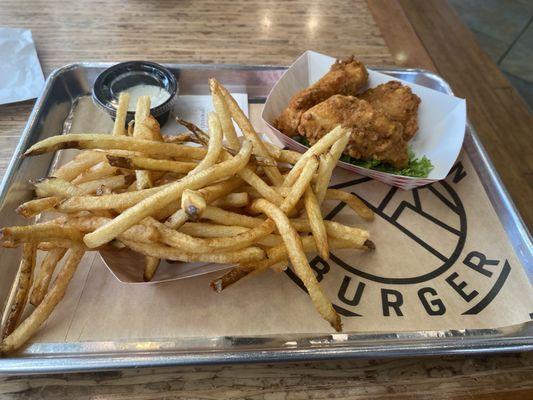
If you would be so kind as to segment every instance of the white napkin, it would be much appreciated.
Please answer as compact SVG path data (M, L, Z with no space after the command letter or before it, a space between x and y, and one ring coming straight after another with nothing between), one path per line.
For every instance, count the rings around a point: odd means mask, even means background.
M6 104L31 99L38 97L44 85L44 78L38 58L30 30L26 29L0 27L0 104Z

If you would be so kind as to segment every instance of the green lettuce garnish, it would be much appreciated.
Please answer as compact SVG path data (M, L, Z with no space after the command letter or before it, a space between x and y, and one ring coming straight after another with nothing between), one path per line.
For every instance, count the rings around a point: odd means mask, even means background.
M379 171L398 175L414 177L426 178L434 167L431 162L425 155L418 159L410 147L409 149L409 161L408 166L402 169L398 169L391 166L378 160L368 160L368 161L356 159L344 154L341 156L340 160L363 168L378 170ZM310 147L310 145L306 137L299 135L292 138L305 146Z

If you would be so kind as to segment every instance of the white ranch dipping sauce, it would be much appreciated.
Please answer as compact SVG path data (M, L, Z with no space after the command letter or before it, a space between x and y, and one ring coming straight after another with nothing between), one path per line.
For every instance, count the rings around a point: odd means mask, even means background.
M168 91L161 87L153 85L147 85L142 84L133 86L123 91L130 94L130 100L129 104L128 111L135 111L137 102L140 96L149 96L151 100L151 108L154 108L162 104L169 99L170 95Z

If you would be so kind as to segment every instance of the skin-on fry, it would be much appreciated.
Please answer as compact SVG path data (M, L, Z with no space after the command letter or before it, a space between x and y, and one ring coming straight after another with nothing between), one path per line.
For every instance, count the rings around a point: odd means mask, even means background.
M225 101L220 92L216 90L216 84L215 80L211 79L209 81L209 85L212 97L213 106L219 118L222 129L224 136L228 142L230 148L234 150L239 150L240 146L240 143L238 138L228 109Z
M33 200L24 203L17 207L16 212L25 218L29 218L48 210L52 209L60 203L61 199L58 197L47 197Z
M219 224L226 225L235 225L249 228L253 228L259 225L265 221L260 218L253 217L224 210L218 207L208 206L204 211L202 218L210 220Z
M121 92L119 96L118 105L116 111L116 113L113 130L112 135L126 135L126 123L127 111L129 106L130 98L130 94L126 92Z
M240 108L235 100L228 91L213 78L211 78L209 82L211 90L214 91L219 92L224 100L228 110L231 116L235 121L243 133L245 137L253 143L253 153L264 158L273 165L275 165L275 160L271 157L263 143L254 129L251 123ZM275 186L281 185L283 181L281 174L276 166L269 166L264 167L266 175Z
M22 258L15 282L16 290L8 311L2 331L2 339L11 334L17 326L27 301L32 282L36 259L36 243L28 243L23 245Z
M216 181L233 175L247 164L251 153L251 144L248 140L243 145L239 153L231 160L220 163L170 185L159 192L149 197L132 207L128 209L104 226L93 232L85 236L84 241L89 248L97 247L112 240L117 237L120 233L179 198L185 189L198 189L206 185Z
M277 244L267 250L267 260L263 260L253 264L247 265L241 265L233 269L211 283L211 287L218 293L226 287L247 276L251 273L257 274L269 268L275 269L278 265L286 268L288 262L287 257L287 247L283 244ZM355 248L365 250L371 250L375 249L374 243L369 240L365 241L364 246L360 246L356 245L352 242L347 240L329 237L328 244L330 249L336 249ZM305 252L312 252L316 251L316 242L311 235L306 237L301 237L303 247Z
M163 141L167 143L180 143L187 142L191 140L191 135L187 132L183 133L182 133L175 135L162 135Z
M127 136L133 136L134 124L135 123L134 120L132 120L128 123L127 130Z
M109 176L115 174L117 171L117 169L109 164L106 159L93 166L79 175L79 176L72 180L71 182L76 185Z
M195 168L198 164L194 162L187 162L155 159L143 157L124 157L109 155L107 155L107 160L112 166L125 169L139 170L166 171L181 173L186 173Z
M311 228L312 233L315 240L318 253L323 259L328 260L329 258L329 250L326 230L318 201L311 187L307 187L304 198L305 209Z
M342 325L340 317L334 309L330 301L326 296L319 284L309 264L304 252L302 242L300 237L291 225L287 216L282 210L271 203L263 199L258 199L253 202L252 207L265 214L274 221L283 239L288 252L288 256L294 268L296 275L300 278L307 289L310 296L319 314L338 332L342 331Z
M284 243L280 243L267 250L267 259L248 265L240 265L232 269L219 278L211 282L211 286L215 291L220 292L225 288L254 272L259 273L270 268L274 269L279 264L287 265L288 251ZM301 237L302 244L304 252L312 252L316 251L316 242L311 235L306 237ZM352 248L352 243L338 239L332 238L328 238L330 249L337 249Z
M195 238L186 234L172 230L154 220L149 221L159 229L162 235L162 241L167 244L191 252L204 252L208 250L225 249L226 251L240 249L251 245L257 241L271 233L275 228L275 224L270 220L266 220L258 226L243 233L229 238L222 237L222 238L205 239ZM318 163L315 158L310 158L307 163L308 167L302 173L283 202L280 208L285 212L290 212L302 196L306 188L310 183L314 172Z
M207 204L229 193L239 187L242 183L241 179L234 177L216 184L205 187L199 190L199 193L203 196ZM183 209L179 209L176 211L171 211L172 214L165 223L165 225L173 229L177 229L181 226L188 220L188 216ZM153 215L155 219L160 220L170 214L166 211L163 216L157 214Z
M130 184L131 184L134 178L132 175L117 175L88 182L78 185L78 189L80 190L81 194L89 194L97 192L101 187L105 187L111 191L117 189L125 187Z
M374 219L374 215L373 211L366 206L358 197L350 193L341 190L335 189L327 189L325 198L328 200L336 200L341 201L345 203L362 218L370 221Z
M209 167L213 165L217 162L222 150L222 140L223 138L222 129L217 115L211 112L208 116L208 123L210 136L206 155L202 161L188 174L191 175L204 170Z
M139 191L128 191L124 193L98 196L75 196L66 200L57 207L58 211L68 213L82 211L104 210L113 209L124 209L130 207L170 186L169 184Z
M130 241L122 241L131 249L140 253L158 258L186 262L201 262L229 264L239 262L252 262L261 260L265 258L265 254L263 250L257 247L250 247L236 251L228 252L189 253L170 247L158 244L147 244Z
M181 199L181 207L185 212L190 220L196 220L200 218L207 205L205 198L197 191L188 189L183 192Z
M49 285L56 267L65 254L67 250L66 248L52 248L46 255L42 261L38 270L36 276L30 295L30 303L35 306L39 306L48 290Z
M326 151L338 140L344 135L346 134L347 130L339 125L331 131L325 135L304 153L286 176L283 183L284 186L289 187L293 184L297 177L301 172L309 158L318 156Z
M155 257L147 256L145 256L145 263L143 275L143 279L146 283L152 280L158 268L160 263L160 259Z
M206 150L202 148L170 143L158 142L150 140L141 139L124 136L115 136L99 134L68 134L50 137L37 143L25 152L24 156L33 156L68 148L89 149L100 149L104 150L113 149L126 150L140 152L149 155L167 157L181 157L191 159L201 159L206 155Z
M60 178L55 178L50 178L44 179L34 182L32 182L35 188L35 192L38 197L49 197L51 196L63 198L67 198L81 194L81 190L75 185L67 181Z
M133 240L148 243L158 241L160 236L158 230L152 226L145 224L139 224L132 226L123 232L117 237L120 239ZM111 218L92 216L83 216L79 217L68 217L65 222L66 225L74 228L84 233L92 232L112 220Z
M26 226L20 226L6 227L0 230L1 237L3 240L15 243L35 243L59 239L68 239L73 241L82 243L83 235L79 230L69 226L62 226L51 223L44 223L42 224L38 224Z
M180 232L193 236L203 238L215 238L233 236L241 234L249 230L250 229L240 226L235 226L219 225L204 223L186 223L180 228ZM259 245L270 247L279 245L283 242L279 235L268 235L255 242Z
M84 250L73 249L70 254L65 264L59 273L51 288L37 308L8 336L4 339L0 345L0 353L4 353L15 350L23 345L39 328L42 324L51 314L56 306L64 296L68 285L71 280L84 253Z
M201 217L207 219L222 225L232 225L250 228L254 228L264 223L263 219L256 217L252 217L224 210L214 207L208 206ZM369 237L369 232L355 227L348 226L332 221L325 220L324 223L328 237L349 240L355 248L361 247ZM311 232L311 225L308 219L291 219L290 222L298 232Z
M214 201L212 204L214 207L227 208L234 208L243 207L249 204L249 198L248 193L244 192L239 193L231 193L224 197Z
M334 169L350 138L350 132L347 132L341 136L339 140L333 144L329 152L320 155L318 172L318 176L314 187L317 199L319 204L322 204Z
M251 186L255 188L264 198L272 202L277 205L281 205L283 201L283 197L276 192L272 187L268 185L256 174L248 167L240 171L238 175L247 183Z
M136 104L135 119L135 123L133 133L133 137L142 139L155 140L152 136L152 132L143 125L144 122L150 114L150 106L151 102L149 96L140 96ZM151 174L148 171L140 170L135 171L136 179L136 185L138 190L149 188L153 186Z
M96 164L100 162L105 160L105 154L94 151L86 151L77 155L74 159L67 163L62 166L52 173L51 177L62 179L68 181L72 180L82 173Z

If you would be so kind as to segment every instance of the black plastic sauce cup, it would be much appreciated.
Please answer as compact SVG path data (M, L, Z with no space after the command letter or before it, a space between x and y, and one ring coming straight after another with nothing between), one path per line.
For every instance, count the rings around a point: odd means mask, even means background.
M170 112L173 107L178 91L178 85L175 76L166 68L156 63L144 61L129 61L112 66L101 73L94 82L92 95L94 102L102 107L115 119L118 102L118 97L121 92L138 85L150 85L160 87L169 93L168 99L161 104L151 108L151 113L157 120L162 127L167 122ZM126 123L134 119L135 111L128 111L126 121Z

